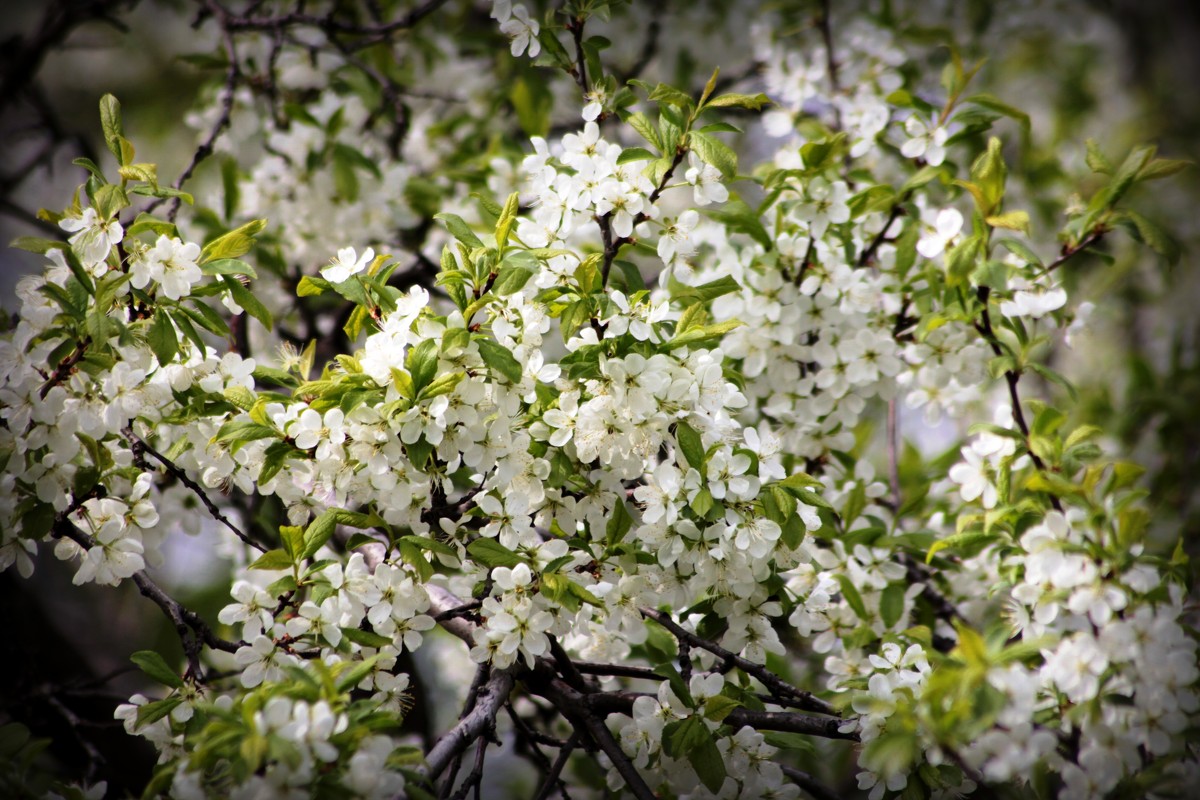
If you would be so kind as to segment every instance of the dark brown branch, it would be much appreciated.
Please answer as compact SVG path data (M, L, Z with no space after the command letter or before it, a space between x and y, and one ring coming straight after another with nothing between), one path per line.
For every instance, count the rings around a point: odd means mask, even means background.
M535 800L548 800L556 786L562 796L567 797L566 785L561 779L561 773L572 753L579 744L581 737L580 731L574 731L566 742L560 749L556 759L545 776Z
M437 741L426 757L426 766L421 772L432 783L446 770L452 760L495 723L496 715L506 702L514 684L514 677L512 669L494 670L486 683L480 687L474 708Z
M1030 430L1022 409L1018 387L1020 373L1011 369L1005 371L1005 377L1009 392L1013 418L1024 439L1028 452L1035 467L1042 472L1048 471L1046 464L1033 450L1030 438ZM980 285L976 290L977 296L982 305L979 321L974 324L976 328L988 343L996 357L1004 356L1004 352L992 325L989 309L990 295L990 287ZM1050 494L1051 505L1058 511L1062 511L1061 502L1056 495Z
M635 678L657 681L662 681L668 679L648 668L634 666L576 661L573 666L581 673L592 675Z
M634 240L632 236L613 239L611 227L611 212L596 218L601 230L604 247L604 256L602 266L602 286L606 287L611 268L621 248ZM676 169L681 163L688 150L682 145L677 147L675 157L658 184L647 199L647 204L652 206L662 194ZM649 215L643 211L635 216L633 226L635 232L638 225L649 219Z
M63 382L73 372L76 365L86 354L88 340L86 338L78 343L74 351L58 365L53 374L48 378L39 391L39 397L44 400L53 387Z
M36 75L46 55L62 44L77 27L92 21L102 20L114 21L111 15L125 6L133 7L137 0L85 0L81 2L68 2L58 0L45 4L44 14L36 32L30 37L6 43L5 54L1 56L3 67L0 71L0 109L5 108L20 94Z
M1082 252L1102 239L1105 233L1103 228L1097 227L1075 246L1064 245L1063 250L1059 257L1046 266L1040 275L1048 274L1064 264L1076 255Z
M840 800L839 796L831 789L815 779L809 774L791 766L780 764L781 769L785 776L816 800Z
M902 205L908 198L907 192L896 199L883 226L872 240L866 249L861 253L857 263L857 267L863 267L872 263L879 248L886 239L887 233L897 218L904 213Z
M567 22L566 27L572 36L576 57L576 63L570 72L573 76L585 97L590 91L590 87L587 71L586 59L583 46L583 35L585 19L580 17L575 17Z
M897 408L897 400L894 395L888 400L887 413L887 443L889 480L893 512L898 515L901 505L901 489L899 471L899 455L900 435Z
M321 16L297 11L276 16L241 16L233 14L217 3L210 3L208 7L219 9L223 17L223 27L231 31L273 31L300 26L315 27L329 34L340 34L366 37L363 47L377 42L395 33L412 28L421 20L445 4L446 0L429 0L398 19L387 23L366 25L340 21L332 15Z
M184 648L189 664L187 675L197 680L203 680L199 657L202 646L235 654L240 644L218 638L201 617L172 598L142 570L135 573L131 577L141 594L154 602L172 622ZM60 517L54 523L53 536L69 538L86 551L98 544L94 538L78 528L65 517Z
M831 97L840 94L839 67L835 54L830 19L831 4L829 0L822 0L821 9L816 19L816 24L820 31L825 49L827 72L830 81ZM840 111L835 103L830 103L834 113L836 131L840 130L842 126Z
M821 713L838 716L838 712L832 705L818 698L809 692L801 690L789 684L767 669L764 665L756 664L701 637L688 631L676 623L669 615L653 609L643 608L639 610L644 617L652 619L664 627L678 639L685 640L691 645L708 651L732 666L736 666L757 679L775 696L792 698L803 708Z
M209 498L203 488L193 480L177 465L150 445L133 431L131 426L126 426L121 432L128 439L134 452L135 460L147 452L164 466L169 473L195 494L212 516L223 524L245 544L261 552L266 552L267 548L254 540L234 525Z
M241 73L235 44L229 28L223 26L222 43L228 62L224 84L221 89L223 93L220 115L209 131L205 139L195 151L190 162L172 185L176 189L181 189L184 184L192 175L198 166L213 153L216 140L230 124L231 120L236 89L241 77ZM181 206L181 199L177 197L172 200L167 216L173 223ZM210 9L224 11L217 3L211 2L206 5ZM159 204L157 202L148 207L152 210Z
M732 726L735 730L748 725L756 729L796 733L830 739L854 741L860 740L858 734L839 730L846 720L835 717L820 717L788 711L761 711L739 708L733 710L724 720L725 724ZM589 711L605 716L614 713L631 716L634 702L640 697L656 697L653 693L617 691L613 692L598 692L582 696L582 701Z

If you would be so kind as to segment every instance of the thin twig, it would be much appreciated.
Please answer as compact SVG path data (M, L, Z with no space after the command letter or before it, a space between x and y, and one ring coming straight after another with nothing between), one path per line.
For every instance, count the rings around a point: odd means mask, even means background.
M839 796L831 789L814 778L808 773L787 765L779 764L782 772L804 791L816 800L840 800Z
M212 501L202 487L193 480L177 465L150 445L133 431L131 426L127 426L121 430L123 434L130 442L136 459L142 453L148 453L163 465L169 473L195 494L212 516L224 525L244 543L260 552L267 552L267 547L253 540L230 521Z
M888 400L887 413L887 441L889 476L890 489L894 512L897 516L901 506L901 489L899 471L899 446L900 442L899 423L897 409L897 400L894 395Z
M535 800L548 800L556 785L563 797L568 797L565 783L560 778L563 769L573 751L578 747L581 737L580 731L574 731L563 746L559 750L558 756L547 773Z
M1046 464L1032 448L1030 429L1023 413L1018 387L1021 373L1010 369L1004 373L1009 392L1013 419L1024 438L1028 452L1035 467L1042 472L1048 472ZM990 287L980 285L976 290L977 296L982 305L979 321L975 322L975 327L983 336L996 356L1003 356L1004 352L993 328L989 311ZM1062 512L1061 502L1056 495L1050 494L1050 501L1055 510Z
M496 715L507 699L513 688L514 678L512 669L494 670L487 682L479 689L477 701L473 709L450 730L442 736L426 756L426 765L420 772L431 782L437 779L453 759L481 735L486 728L494 724Z
M143 569L134 573L131 577L141 594L154 602L172 622L184 648L189 664L186 674L196 680L203 680L199 657L202 646L234 654L242 643L229 642L218 637L201 617L172 598L151 579ZM55 520L53 535L70 539L86 551L98 545L93 537L78 528L63 516Z
M831 97L836 97L840 92L839 75L838 71L839 65L835 57L833 39L830 21L831 0L822 0L821 7L816 23L822 35L826 57L827 73L830 81ZM831 105L833 110L836 130L841 130L842 126L840 111L835 101Z
M1060 255L1043 269L1039 276L1048 274L1064 264L1076 255L1101 240L1105 233L1103 228L1097 227L1074 247L1066 245Z
M805 709L838 717L838 711L830 704L816 697L810 692L798 689L780 678L762 665L754 663L703 638L686 630L675 622L669 615L654 609L644 608L639 610L643 616L652 619L667 629L676 639L685 640L691 645L708 651L732 666L736 666L757 679L774 695L791 697L801 703Z

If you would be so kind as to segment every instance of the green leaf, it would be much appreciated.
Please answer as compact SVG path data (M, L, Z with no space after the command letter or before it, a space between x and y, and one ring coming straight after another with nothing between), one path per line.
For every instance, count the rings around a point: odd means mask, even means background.
M993 532L975 531L964 531L936 541L929 549L926 556L926 564L931 563L933 557L938 553L946 549L966 547L994 541L999 538L999 534Z
M769 251L774 245L773 240L764 227L757 213L739 198L731 196L730 200L725 203L721 208L704 210L705 216L723 224L732 232L746 234Z
M89 158L83 157L73 159L72 164L85 168L87 170L101 182L106 182L105 176L99 166Z
M486 567L491 568L502 566L512 568L523 562L519 556L493 539L485 537L481 537L469 543L466 548L468 555L476 562Z
M994 240L994 243L1006 249L1026 262L1039 268L1044 268L1044 264L1029 246L1019 240L1011 238L1002 238Z
M99 108L100 112L101 125L106 145L116 158L120 164L124 164L123 151L121 140L123 136L120 103L112 94L105 94L100 100Z
M498 247L503 249L507 242L512 228L515 223L519 206L518 193L514 192L509 195L496 223L495 232L495 239Z
M737 155L729 146L712 135L694 131L688 137L689 147L693 150L707 163L717 168L727 180L734 178L737 174Z
M130 202L126 193L120 186L113 184L107 184L96 190L95 197L95 207L97 212L102 219L110 219L114 217L122 210L129 206Z
M725 295L740 291L742 287L732 276L725 276L716 280L697 286L689 286L673 280L669 283L669 289L672 300L678 301L687 307L697 303L706 304L712 300Z
M658 156L645 148L637 147L625 148L618 157L617 162L618 165L638 161L655 159Z
M661 154L664 148L662 140L658 128L651 119L642 113L634 113L624 120Z
M1160 159L1156 158L1142 168L1137 175L1138 182L1161 179L1172 176L1194 165L1195 163L1187 160L1167 159Z
M1100 149L1098 144L1094 139L1088 138L1086 141L1086 165L1095 172L1105 174L1112 174L1114 168L1112 164Z
M253 267L246 262L238 259L228 258L220 258L200 264L201 272L206 275L214 276L221 275L244 275L253 279L258 277Z
M141 163L137 164L127 164L119 168L119 174L123 179L135 181L140 181L156 185L157 183L157 176L156 165L151 163Z
M687 758L703 783L712 792L718 792L727 775L726 768L712 734L699 715L695 715L667 726L663 733L664 748L672 758Z
M863 600L858 590L854 585L849 576L845 574L837 574L835 577L840 585L842 596L851 608L860 619L867 621L868 617L867 611Z
M181 306L177 307L176 313L182 312L202 327L217 336L228 337L230 333L226 320L199 297L190 297L191 307Z
M733 319L718 323L694 327L676 334L665 346L669 350L684 346L697 346L703 344L717 343L727 333L745 324L739 320Z
M70 247L64 242L39 238L30 236L21 236L12 240L9 245L10 247L38 254L44 254L53 249L62 250L66 250Z
M303 276L297 286L297 296L301 297L314 296L318 296L333 287L331 283L322 278L310 276Z
M705 699L703 713L705 718L717 722L722 722L733 711L741 707L741 703L734 699L723 695L716 695Z
M406 363L413 384L414 390L418 393L430 383L436 373L438 362L438 353L439 343L434 339L427 339L408 351Z
M1165 258L1168 263L1173 265L1177 263L1181 256L1180 245L1165 229L1135 211L1129 210L1123 212L1123 217L1132 223L1135 237L1149 246L1152 250Z
M903 614L906 588L905 584L890 584L882 591L880 599L880 616L886 628L891 628L897 624Z
M482 242L466 222L460 216L450 213L439 213L434 215L434 218L442 221L450 233L459 241L471 248L479 248L484 246Z
M814 748L812 739L804 735L791 732L763 731L764 741L771 746L781 749L798 751L806 753L812 753Z
M162 719L184 702L183 696L173 695L162 700L148 703L138 707L136 715L136 728L152 724Z
M162 684L176 688L184 687L184 682L179 674L168 666L163 657L155 651L146 650L133 653L129 658L143 673Z
M500 269L490 291L494 294L501 297L508 296L521 290L534 275L534 271L522 266L503 265Z
M393 640L372 631L365 631L359 628L341 627L341 631L344 637L348 640L363 647L380 648L392 644Z
M693 103L692 98L684 92L672 86L663 83L659 83L648 96L648 100L675 106L682 108L689 108Z
M684 421L676 423L676 431L675 435L681 451L686 459L689 466L695 469L703 475L706 455L701 436L694 428Z
M766 105L774 103L765 94L759 93L754 95L731 93L727 93L711 99L705 104L705 108L732 107L758 111Z
M633 520L628 511L625 502L618 498L614 505L613 512L608 521L606 528L606 543L611 547L621 542L631 528Z
M260 424L249 419L233 419L223 424L214 439L218 443L237 443L241 444L260 439L277 437L279 433L272 427Z
M156 308L147 338L150 347L160 365L166 365L172 362L178 352L178 336L172 323L165 310L161 308Z
M269 330L273 328L273 319L269 311L262 302L235 278L229 275L222 275L221 279L229 290L234 301Z
M144 232L149 231L157 235L165 235L172 238L179 237L178 229L174 224L157 218L142 211L126 231L126 237L136 236Z
M257 559L249 565L250 569L273 570L289 570L295 565L294 560L284 549L272 549L263 554Z
M327 509L310 523L304 531L304 548L302 554L302 559L311 559L320 548L326 544L336 530L340 509Z
M1028 235L1030 219L1028 213L1023 210L1014 210L997 215L986 217L987 224L995 228L1001 228L1023 232Z
M375 667L381 656L377 654L356 663L344 672L339 674L336 690L340 693L348 692L359 684L374 671Z
M503 376L512 383L520 383L522 376L522 368L520 364L508 349L488 337L479 337L477 341L481 356L486 364L493 370Z
M194 198L190 193L170 187L140 184L131 187L128 192L139 195L166 198L178 198L189 205L194 205Z
M1029 115L1017 108L1006 103L986 92L969 96L964 102L971 103L1011 118L1018 122L1027 133L1030 128L1031 123Z
M201 265L208 261L228 258L235 259L249 252L254 245L254 237L264 229L267 223L265 219L256 219L237 228L209 242L203 249L201 255Z

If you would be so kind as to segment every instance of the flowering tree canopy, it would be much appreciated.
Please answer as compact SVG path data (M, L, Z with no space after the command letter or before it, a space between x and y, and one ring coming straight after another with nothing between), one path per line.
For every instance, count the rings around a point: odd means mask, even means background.
M74 584L132 585L168 619L182 649L125 651L147 680L115 713L126 734L152 742L158 759L145 798L462 797L466 796L693 798L1167 797L1199 784L1197 639L1186 618L1190 572L1178 532L1156 527L1140 467L1084 406L1066 373L1094 305L1076 297L1119 259L1156 268L1180 252L1137 189L1187 167L1146 145L1115 153L1074 130L1076 159L1038 151L1038 126L976 55L1047 10L1016 10L1003 22L931 26L919 4L761 3L666 8L612 0L269 2L200 0L194 27L210 49L191 59L210 78L186 121L197 138L178 175L164 176L112 94L98 102L105 157L77 158L82 184L66 208L37 215L55 238L22 237L15 245L44 255L44 270L19 282L14 320L0 342L0 565L28 578L45 552L71 565ZM94 758L60 781L38 773L37 742L16 722L0 729L0 785L78 797L118 793ZM180 536L217 531L227 596L212 614L184 603L161 574Z

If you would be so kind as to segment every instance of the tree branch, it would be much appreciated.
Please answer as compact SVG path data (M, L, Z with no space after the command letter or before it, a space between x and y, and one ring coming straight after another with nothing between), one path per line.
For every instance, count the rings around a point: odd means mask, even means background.
M172 598L149 577L143 569L130 576L140 593L154 602L172 622L184 648L189 664L187 675L197 680L203 680L199 657L203 645L225 652L235 653L240 645L219 638L201 617ZM70 539L86 551L98 545L96 539L78 528L64 516L55 520L53 535Z
M202 487L193 480L177 465L150 445L133 431L132 426L126 426L121 433L129 440L134 453L135 460L140 459L143 453L148 453L163 465L169 473L195 494L212 516L224 525L245 544L261 552L266 552L268 548L253 540L230 521L212 501Z
M435 781L455 757L464 750L489 727L494 725L496 716L507 700L514 686L513 669L494 670L486 683L479 689L477 701L473 709L450 730L441 737L426 757L426 766L419 771L430 782Z
M1009 392L1013 418L1023 436L1028 452L1035 467L1042 472L1048 471L1045 463L1033 450L1030 440L1030 430L1022 409L1018 388L1020 373L1013 370L1005 370L1005 377ZM975 323L976 329L982 334L997 357L1003 356L1004 352L992 326L989 309L990 295L990 287L980 285L976 290L977 296L982 305L979 321ZM1050 501L1055 510L1062 512L1061 502L1055 494L1049 494ZM1059 263L1066 260L1068 256L1061 259Z
M804 791L816 800L840 800L839 796L831 789L815 779L809 774L791 766L780 764L782 772Z
M580 731L574 731L566 742L560 749L557 757L547 773L535 800L548 800L556 785L562 795L566 798L567 794L566 784L560 778L563 769L572 753L579 744L581 737Z
M643 608L639 610L644 617L652 619L664 627L678 639L685 640L691 645L706 650L726 662L741 669L748 674L758 679L774 696L793 698L801 708L839 717L838 712L832 705L818 698L810 692L798 689L784 681L762 665L752 662L688 631L672 620L670 616L654 609Z

